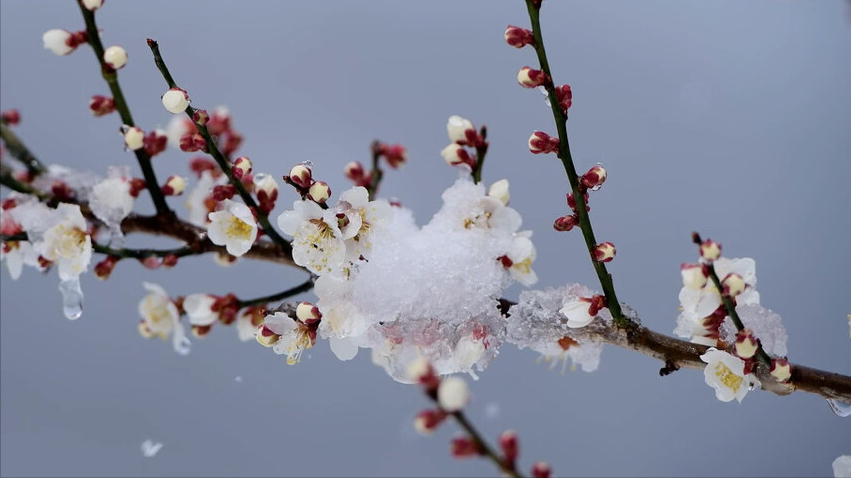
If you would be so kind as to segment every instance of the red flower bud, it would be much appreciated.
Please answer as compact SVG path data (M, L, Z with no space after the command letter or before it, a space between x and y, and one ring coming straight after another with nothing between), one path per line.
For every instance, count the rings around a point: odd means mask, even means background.
M510 45L516 48L521 48L526 45L534 42L533 34L530 30L515 26L509 25L506 29L504 35L505 41Z
M557 152L559 148L559 139L556 137L552 137L545 133L540 131L535 131L529 138L528 144L530 151L534 154L543 154Z
M564 232L569 231L579 224L578 218L574 215L567 215L556 219L553 225L554 229L558 231Z
M474 440L469 437L465 436L452 439L451 450L452 455L457 458L467 458L481 455L482 451Z

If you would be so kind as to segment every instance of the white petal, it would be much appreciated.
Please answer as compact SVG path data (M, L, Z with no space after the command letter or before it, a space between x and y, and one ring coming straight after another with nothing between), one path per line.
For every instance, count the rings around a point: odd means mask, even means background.
M280 335L284 335L293 331L297 326L294 320L283 312L276 312L275 314L265 317L264 324L267 328L276 334Z
M293 236L298 228L305 220L300 213L294 210L290 211L285 211L280 214L277 219L278 226L285 235Z
M369 200L369 195L367 189L359 186L345 191L340 195L339 200L341 202L346 202L350 204L353 209L361 209L365 207Z
M578 328L586 326L595 318L589 314L590 303L574 299L565 304L560 311L568 320L567 326L573 328Z
M216 299L207 294L198 293L189 295L184 299L183 308L189 317L191 325L202 326L207 326L213 324L218 318L216 313L212 311L212 306Z
M350 337L344 338L339 338L331 336L329 341L332 352L336 355L339 360L346 361L353 359L356 355L358 351L358 346L354 340Z
M513 233L519 229L522 223L522 218L518 212L512 208L508 207L498 207L492 214L488 222L491 228Z

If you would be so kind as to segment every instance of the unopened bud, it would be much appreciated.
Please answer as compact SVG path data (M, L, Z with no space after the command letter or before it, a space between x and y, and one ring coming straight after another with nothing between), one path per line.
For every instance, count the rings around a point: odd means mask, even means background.
M260 204L260 208L266 213L272 210L278 195L278 184L272 175L259 173L253 178L253 182L255 189L255 193Z
M162 103L166 110L173 114L179 114L184 112L189 105L190 102L189 97L187 92L181 88L173 87L168 90L161 98Z
M82 3L85 8L91 11L94 11L102 7L104 0L82 0Z
M213 256L215 263L222 267L229 267L236 263L238 259L237 257L229 254L225 252L218 252Z
M300 302L296 308L296 316L298 320L307 325L313 324L320 320L322 316L317 306L309 302Z
M457 115L453 115L448 119L447 126L447 132L450 139L453 142L461 144L470 144L470 139L475 137L477 133L476 132L475 127L471 121Z
M743 329L737 333L735 345L735 351L737 356L743 359L750 359L756 354L759 344L758 340L754 337L753 332L749 329Z
M232 199L236 193L236 189L233 185L228 183L223 185L217 185L213 187L211 194L212 199L217 202L221 202L227 199Z
M433 392L439 386L440 380L428 360L423 357L419 357L411 362L407 367L406 371L408 377L412 382L421 384L426 390Z
M207 111L203 109L198 109L193 112L192 118L193 122L199 125L203 126L207 124L210 118L210 117Z
M321 204L325 203L329 199L331 195L331 190L329 186L325 182L321 181L317 181L310 186L308 193L308 197L315 202Z
M441 151L441 155L447 164L454 166L465 164L472 168L475 168L476 161L465 148L455 143L452 143L446 147Z
M200 151L206 149L206 143L204 137L199 133L190 133L185 135L180 138L179 145L181 150L185 152L191 152Z
M717 260L721 256L722 246L718 243L710 239L707 239L700 244L700 255L704 260L711 261Z
M361 163L355 161L351 161L345 165L344 170L344 176L348 179L355 182L359 182L365 175L365 171Z
M529 137L528 144L529 150L534 154L545 154L559 151L558 150L560 145L558 137L552 137L545 133L540 131L536 131Z
M552 471L550 466L547 462L539 461L534 464L532 468L532 474L533 478L550 478Z
M724 290L724 294L731 297L735 297L742 293L746 289L746 284L743 278L738 274L730 273L721 282Z
M609 262L615 257L616 253L616 249L613 243L609 242L606 242L599 244L594 247L594 257L595 261L600 262Z
M140 128L135 126L127 129L124 135L124 140L126 147L130 150L136 150L140 149L144 146L144 142L145 132Z
M390 167L397 169L403 165L407 160L407 150L403 145L399 144L388 145L382 144L381 148L381 152Z
M503 455L506 461L512 463L516 460L519 454L519 445L516 433L512 430L509 430L502 433L499 437L499 444L503 451Z
M776 359L773 359L771 364L770 371L771 376L776 380L780 382L788 382L791 378L792 370L791 366L785 358L780 358Z
M79 45L87 41L87 35L85 31L76 32L72 33L62 29L54 29L46 31L43 35L44 49L49 49L55 54L61 56L67 55L74 51Z
M681 273L683 285L688 289L695 290L701 290L707 283L708 272L703 264L695 264L683 263L681 266Z
M109 114L115 111L115 106L113 98L107 97L100 95L94 95L90 100L89 105L89 109L92 114L97 117Z
M577 217L573 215L567 215L557 218L554 222L553 227L556 231L565 232L569 231L579 224Z
M103 59L107 66L115 70L123 68L127 62L128 56L125 50L120 46L111 46L105 50L103 54Z
M201 338L209 334L212 328L212 325L203 325L205 326L197 325L192 325L191 330L192 334L197 338Z
M143 140L144 148L147 154L151 157L153 157L162 152L166 149L168 142L168 136L165 130L160 129L156 129L148 133Z
M106 280L110 275L120 258L116 256L109 255L101 261L95 265L94 272L97 278L102 280Z
M535 88L542 85L546 82L546 75L543 71L530 68L531 67L524 67L519 70L517 77L518 83L522 86L528 88Z
M577 207L575 197L571 192L566 195L566 201L568 206L572 211L577 212ZM587 192L583 193L583 198L585 203L586 211L590 211L590 206L588 205L589 201L589 196Z
M434 432L437 427L443 422L447 415L446 413L441 410L433 409L422 410L415 418L414 423L415 430L423 435L428 435Z
M292 167L289 173L290 181L301 189L306 189L310 188L312 181L312 172L310 168L302 164L299 164Z
M179 196L184 192L186 184L185 180L182 176L173 175L168 178L166 182L161 189L162 193L167 196Z
M259 327L256 335L256 339L259 343L265 347L271 347L280 340L281 336L271 331L267 326L263 325L264 326Z
M204 171L210 171L214 177L220 176L220 172L218 171L218 167L215 162L207 158L201 157L196 157L191 160L189 167L191 171L195 173L196 177L200 178Z
M504 205L508 205L510 200L509 183L507 179L502 179L492 184L488 190L488 196L497 199Z
M162 265L162 261L158 256L150 255L143 258L139 259L139 262L145 267L149 269L158 269Z
M252 171L252 163L248 157L243 156L236 159L233 163L232 172L236 178L241 179Z
M607 171L600 165L598 165L593 167L580 178L580 183L589 189L597 189L604 183L607 177Z
M129 181L130 187L129 194L134 198L138 197L139 193L146 188L146 183L144 179L140 178L133 178Z
M20 112L16 109L10 109L3 111L0 115L0 119L8 125L13 126L19 124L21 119Z
M442 409L450 413L463 409L469 399L469 390L465 380L459 377L450 377L441 381L439 386L437 395L439 404Z
M509 25L505 31L504 37L506 42L510 45L516 48L521 48L526 45L532 43L534 40L533 34L530 30L515 26Z
M466 436L454 438L451 443L451 452L454 458L467 458L482 455L482 450L472 438Z
M563 85L555 87L556 97L559 105L564 112L567 113L567 111L572 105L572 91L570 85Z
M173 254L168 254L162 258L162 266L166 268L171 268L177 265L179 259L177 255Z

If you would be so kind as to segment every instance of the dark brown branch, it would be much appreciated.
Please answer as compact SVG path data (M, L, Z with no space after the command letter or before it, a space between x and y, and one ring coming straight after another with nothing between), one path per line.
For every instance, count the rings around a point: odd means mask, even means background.
M13 131L8 126L5 121L0 121L0 136L5 144L7 149L11 155L20 161L28 170L34 176L43 173L47 170L44 166L29 150Z

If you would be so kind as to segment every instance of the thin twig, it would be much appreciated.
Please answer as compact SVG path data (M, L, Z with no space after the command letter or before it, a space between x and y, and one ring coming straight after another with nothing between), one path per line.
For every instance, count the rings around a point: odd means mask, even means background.
M251 306L267 304L271 302L277 302L310 290L313 288L315 281L315 277L311 276L308 280L301 284L286 290L273 294L252 299L242 300L239 301L239 307L242 308Z
M367 189L370 200L374 200L376 197L380 183L383 177L383 172L380 167L381 144L377 139L371 143L372 167L370 174L370 183Z
M494 451L472 424L462 411L457 411L450 414L456 421L466 432L473 440L483 455L495 464L500 470L504 474L511 477L522 478L523 475L518 472L515 468L507 467L504 460Z
M558 101L543 41L539 17L540 1L526 0L527 8L535 41L533 45L539 61L541 69L545 74L547 79L544 85L547 91L559 138L559 149L558 156L562 163L571 187L576 206L576 212L587 248L606 299L606 304L610 311L616 324L620 326L626 326L630 321L623 313L619 304L611 276L608 272L604 263L595 260L594 248L597 244L584 197L584 191L580 190L579 179L571 155L566 126L567 118Z
M286 250L291 250L291 245L272 227L267 215L259 207L240 179L236 178L233 173L232 167L229 162L220 151L205 125L196 123L193 118L195 110L192 106L188 106L185 111L186 115L193 121L199 132L204 138L208 153L212 156L231 183L235 187L245 204L255 210L262 229L271 240ZM153 54L156 65L170 88L179 88L170 73L160 53L158 43L148 38L147 43Z
M123 258L144 259L150 257L161 257L171 256L182 257L199 254L189 246L170 249L142 249L122 248L118 249L93 242L92 245L94 251L108 255Z
M76 0L86 23L87 41L92 48L101 66L102 76L109 86L114 100L115 108L119 113L123 124L131 127L135 126L130 110L119 84L117 71L106 64L104 58L104 50L95 20L95 12L89 10L83 5L81 0ZM149 156L143 147L134 151L136 157L142 171L147 187L155 206L157 214L170 216L174 214L170 209L161 190Z
M476 147L476 166L471 173L475 184L481 182L481 179L484 161L488 150L489 144L486 140L487 138L487 128L484 124L480 130L481 142Z
M32 174L36 176L47 171L46 167L32 154L24 144L12 130L5 121L0 121L0 136L5 144L7 149L11 155L20 161L28 170Z

